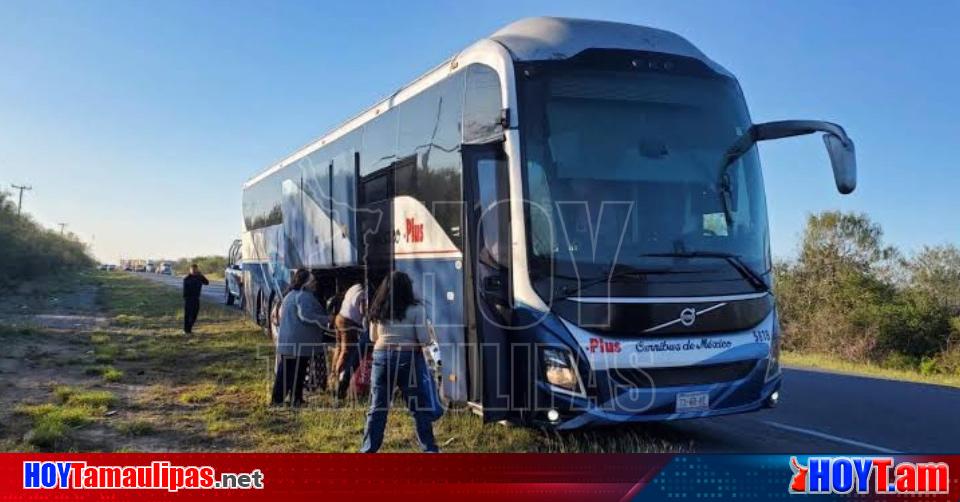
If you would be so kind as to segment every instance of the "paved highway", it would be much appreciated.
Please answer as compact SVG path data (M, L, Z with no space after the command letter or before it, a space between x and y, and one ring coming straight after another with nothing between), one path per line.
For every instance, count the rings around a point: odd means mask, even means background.
M225 284L223 280L210 280L210 284L203 287L201 292L202 298L209 301L222 303L225 302ZM149 273L136 273L136 275L178 288L182 288L183 276L172 276Z
M692 439L696 451L771 453L958 453L960 447L960 389L948 387L846 375L788 367L785 371L781 402L777 408L749 414L666 424L667 429Z
M785 453L848 453L889 454L901 452L920 453L960 453L960 389L948 387L845 375L798 368L786 368L781 401L777 408L748 414L684 421L648 424L649 432L670 442L702 452ZM212 281L203 291L204 299L215 302L224 302L224 281ZM183 278L148 274L138 274L179 288Z

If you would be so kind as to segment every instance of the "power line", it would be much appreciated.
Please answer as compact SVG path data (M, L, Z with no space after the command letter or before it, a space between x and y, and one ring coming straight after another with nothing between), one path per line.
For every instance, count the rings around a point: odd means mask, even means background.
M17 185L11 184L11 187L19 191L18 206L18 211L17 213L19 217L21 215L23 196L24 191L28 191L32 190L32 186L22 185Z

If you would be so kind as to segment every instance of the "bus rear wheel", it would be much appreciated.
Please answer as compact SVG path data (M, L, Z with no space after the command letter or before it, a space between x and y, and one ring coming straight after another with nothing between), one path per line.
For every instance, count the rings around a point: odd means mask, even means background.
M275 341L276 331L277 333L274 311L276 306L273 297L265 298L261 295L260 307L258 309L259 314L258 319L258 324L262 327L264 335Z
M263 293L258 291L256 298L256 302L253 307L255 310L255 314L254 318L257 325L261 327L264 327L266 323L265 319L266 315L265 312L266 310L263 304Z

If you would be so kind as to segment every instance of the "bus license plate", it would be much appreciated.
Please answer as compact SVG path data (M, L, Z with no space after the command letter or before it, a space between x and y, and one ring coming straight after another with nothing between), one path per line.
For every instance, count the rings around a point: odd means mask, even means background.
M677 394L676 399L676 412L701 411L709 409L709 392L687 392Z

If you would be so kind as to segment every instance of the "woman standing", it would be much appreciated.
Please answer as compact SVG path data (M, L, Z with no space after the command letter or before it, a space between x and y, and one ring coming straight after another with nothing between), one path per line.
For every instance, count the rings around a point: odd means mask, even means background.
M275 405L282 405L287 395L291 395L291 404L296 407L303 405L303 386L308 364L315 350L322 350L323 334L328 322L328 317L323 306L315 297L314 292L317 288L316 278L311 275L309 271L300 269L295 273L280 308L280 320L277 344L277 361L276 374L271 403Z
M369 309L370 339L374 342L371 403L368 413L361 452L376 453L382 444L390 404L395 386L399 387L415 422L418 440L423 452L438 452L432 429L432 414L425 407L429 400L418 377L424 363L422 348L430 343L426 327L424 310L414 295L411 279L403 272L394 271L386 277L379 287Z

